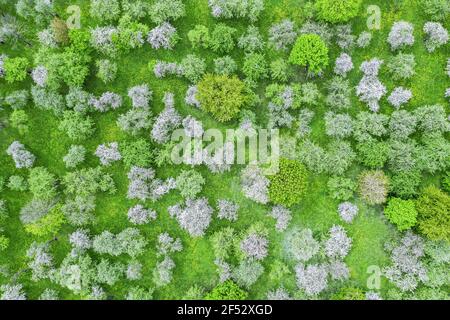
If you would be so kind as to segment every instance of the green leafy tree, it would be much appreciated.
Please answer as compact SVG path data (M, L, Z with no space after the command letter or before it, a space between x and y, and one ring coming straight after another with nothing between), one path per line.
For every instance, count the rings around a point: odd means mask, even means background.
M40 199L49 200L55 197L57 193L56 177L51 173L44 167L35 167L30 170L28 181L29 189L33 194L36 199Z
M201 192L202 188L205 183L205 180L200 173L194 170L183 170L176 180L176 185L182 196L186 198L193 198Z
M11 127L16 128L21 136L27 133L29 129L28 124L29 120L28 116L24 110L15 110L11 113L10 117L10 121Z
M248 293L242 289L236 284L229 280L222 283L217 286L210 292L205 296L205 300L246 300Z
M333 23L342 23L346 22L355 17L358 13L361 6L362 0L316 0L315 5L316 10L319 18L328 22Z
M290 54L289 61L292 64L307 68L310 73L314 74L318 74L322 72L324 68L328 67L329 61L328 52L328 48L326 44L321 37L315 34L305 34L298 37L294 46Z
M279 172L276 174L269 177L270 182L269 191L269 195L270 199L273 203L282 205L289 207L295 204L298 204L306 191L307 185L308 172L303 164L296 160L284 159L280 159L279 168Z
M5 74L5 80L9 83L17 82L18 81L22 81L26 78L27 74L27 70L29 66L29 62L27 58L19 57L15 58L6 58L4 61L4 66L3 66Z
M391 223L395 224L399 231L404 231L409 229L415 226L417 222L417 211L413 200L404 200L397 198L391 198L388 203L387 207L384 209L384 213Z
M434 186L431 186L424 189L421 195L416 202L416 208L418 212L418 230L432 240L443 240L450 241L450 196Z
M196 97L204 110L212 114L218 121L223 122L229 121L236 117L241 109L248 103L249 99L246 86L242 81L235 76L217 75L207 74L198 84L198 90Z
M138 140L126 142L120 145L121 151L122 159L126 166L130 167L132 166L145 167L149 167L153 159L153 155L152 148L150 143L143 139L138 139Z

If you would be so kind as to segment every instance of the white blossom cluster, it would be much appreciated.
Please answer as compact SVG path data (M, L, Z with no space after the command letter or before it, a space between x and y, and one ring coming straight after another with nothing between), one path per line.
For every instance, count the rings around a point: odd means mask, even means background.
M269 243L267 237L264 236L255 232L252 232L243 239L240 244L240 248L246 257L257 260L263 260L268 254L268 245Z
M376 59L371 59L373 60L363 62L360 69L364 74L362 79L356 88L356 93L360 100L368 104L370 110L374 112L378 112L380 107L379 102L384 95L386 95L387 91L386 87L382 84L378 77L379 70L383 62L383 61Z
M214 262L215 266L216 265L218 273L219 273L219 282L222 283L226 281L231 278L232 274L232 266L230 266L230 264L225 261L221 259L215 259Z
M407 46L411 46L415 43L414 32L414 28L412 24L404 21L394 22L388 37L388 42L393 50L401 49Z
M163 22L162 24L156 27L149 32L147 38L147 42L151 45L153 49L159 49L161 48L171 50L176 42L177 37L177 32L175 28L168 22Z
M106 112L110 110L114 110L120 108L122 105L122 97L118 94L111 92L105 92L98 98L92 97L89 102L90 105L96 110L100 112Z
M398 87L393 90L393 91L388 98L388 102L394 107L398 109L403 105L407 103L412 99L413 95L411 91L411 90L403 88L404 87Z
M184 72L183 69L178 63L174 62L168 62L157 60L155 64L153 69L154 75L158 78L163 78L170 75L181 76L182 76Z
M185 101L186 104L193 107L200 108L200 102L197 100L196 95L198 91L198 90L197 86L189 86L189 87L186 92Z
M351 223L353 220L357 215L359 211L358 206L349 202L344 202L339 205L338 210L339 214L343 221L348 222L346 223Z
M161 144L167 142L170 138L170 133L179 126L180 126L182 119L176 110L174 104L174 93L165 93L163 101L165 105L165 109L158 115L153 126L151 133L152 139Z
M180 238L173 238L166 232L159 234L158 238L157 249L157 253L159 256L163 255L167 255L171 253L183 251L183 246Z
M208 204L208 200L205 198L199 198L197 199L187 199L184 205L178 204L174 206L169 207L169 214L177 220L181 227L189 233L193 237L199 237L203 236L211 221L213 211L212 207Z
M239 205L235 203L228 200L220 199L222 200L218 200L217 206L218 212L218 218L221 219L225 219L231 221L236 221L238 218L237 212L239 209Z
M290 210L280 205L275 205L268 214L272 218L276 219L276 225L275 227L277 231L281 232L286 230L292 218L292 215Z
M117 29L112 26L106 26L102 27L97 27L91 30L91 37L90 41L93 48L100 52L104 54L111 54L115 52L115 47L113 41L113 35L117 34Z
M325 243L325 252L328 257L334 259L342 259L346 257L351 248L352 244L352 240L348 237L346 232L344 228L340 226L335 225L330 228L329 233L329 239Z
M183 119L182 124L185 133L187 137L196 138L201 138L203 135L204 131L203 127L202 122L201 122L197 120L193 117L190 115Z
M40 87L45 87L48 77L48 69L41 65L33 69L32 72L31 76L36 85Z
M304 291L306 295L310 296L314 296L319 294L327 288L328 282L328 273L327 266L322 264L314 264L306 266L306 267L302 264L298 264L295 268L297 283L298 287Z
M58 46L57 42L56 41L55 36L53 32L50 28L47 28L37 33L38 40L41 45L46 47L53 48L57 48Z
M260 14L264 8L264 0L208 0L208 4L211 10L211 14L216 18L222 18L226 19L237 18L247 18L252 22L256 22Z
M128 92L128 97L132 100L132 104L133 108L148 108L150 100L152 99L152 92L146 83L141 85L135 86L129 89Z
M170 178L165 181L159 179L155 179L155 171L150 168L144 168L133 166L130 170L128 174L129 183L127 197L129 199L138 199L142 201L151 200L155 201L172 190L176 188L175 180Z
M399 245L392 248L389 245L386 249L391 252L391 257L392 265L389 266L383 269L383 274L402 291L412 291L417 288L420 282L425 282L428 278L426 269L421 260L424 255L424 244L423 239L409 231L408 231L400 241Z
M28 250L27 249L26 255L29 260L27 265L31 269L32 275L32 280L37 281L45 279L49 279L54 269L53 258L49 251L49 243L41 243L33 242Z
M269 30L269 36L268 41L271 46L278 50L287 50L289 46L293 44L297 37L297 33L295 30L295 26L293 22L289 19L285 19L279 23L272 25Z
M88 231L84 229L77 229L76 231L72 232L69 236L69 241L72 246L72 249L71 254L75 256L76 255L84 253L84 252L92 247L92 240Z
M155 210L143 208L145 207L140 204L138 204L133 207L129 209L127 214L129 221L133 224L138 225L142 225L147 223L151 220L155 220L156 218L156 214Z
M118 161L122 159L122 157L119 150L119 146L117 142L110 142L112 143L102 144L98 146L95 152L95 154L99 159L101 164L105 166L109 166L112 163Z
M427 49L430 53L434 52L435 50L444 45L449 41L449 36L448 32L446 28L442 26L442 24L435 22L427 22L424 26L423 30L425 34L425 45Z
M12 157L15 163L16 168L20 169L21 168L31 168L33 165L36 158L32 153L25 149L25 146L18 141L15 141L11 143L11 144L8 148L6 152L6 153Z
M245 196L246 197L258 203L264 204L268 203L269 199L268 192L268 188L270 183L268 179L264 176L261 170L258 166L249 164L242 172L241 175L241 180L242 190Z
M352 58L346 53L342 53L336 60L334 70L334 72L338 75L345 77L354 67L352 60Z

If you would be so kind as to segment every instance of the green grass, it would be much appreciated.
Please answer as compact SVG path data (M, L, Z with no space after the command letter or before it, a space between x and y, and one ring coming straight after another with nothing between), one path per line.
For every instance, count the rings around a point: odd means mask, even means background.
M143 279L137 283L144 287L153 287L152 271L157 261L155 245L157 236L164 231L182 239L184 251L174 254L176 266L172 283L154 292L155 299L180 299L192 285L197 284L209 290L217 283L218 277L215 269L213 252L207 237L229 224L238 231L244 231L256 221L262 221L270 231L270 256L263 262L266 272L250 290L249 298L264 298L267 291L280 285L268 277L273 262L283 259L282 245L283 235L275 231L273 219L267 217L268 207L256 204L242 196L240 186L240 167L236 166L229 173L214 176L205 168L198 169L206 179L203 195L215 206L217 199L231 199L240 205L239 220L234 223L227 223L214 218L204 238L194 239L180 229L176 221L168 216L167 208L183 199L175 190L156 203L146 203L158 213L157 220L139 228L149 241L146 253L137 259L144 264ZM216 22L211 16L206 0L186 0L187 16L174 23L182 38L173 51L152 50L149 45L118 59L118 79L106 86L95 77L95 67L91 66L91 74L85 84L88 91L98 94L110 90L126 96L127 88L146 82L155 93L151 108L155 115L163 109L162 98L166 91L175 92L177 110L183 115L191 114L202 121L206 128L233 128L237 123L220 124L208 115L184 104L183 99L188 85L186 81L174 78L156 79L147 64L153 59L179 61L192 51L186 33L198 23L212 27ZM412 109L425 104L445 103L443 93L450 83L444 72L446 57L450 56L448 46L432 54L427 53L424 46L421 29L427 18L421 15L417 0L404 1L401 9L395 13L387 0L365 1L360 16L353 21L354 33L358 34L366 28L365 8L370 4L380 5L382 12L382 29L375 32L370 48L352 51L355 67L348 78L355 87L362 76L358 69L362 61L375 57L388 60L391 55L386 39L393 21L404 19L415 24L416 44L406 51L416 54L417 74L407 85L413 89L414 99L407 109ZM44 166L61 178L66 171L62 158L72 143L58 128L58 120L51 113L38 110L30 104L25 109L31 120L30 133L20 137L17 131L9 127L0 132L0 176L9 176L14 174L27 175L27 171L15 169L11 159L4 152L11 142L18 139L37 157L36 165ZM353 224L344 226L353 240L353 248L346 260L351 270L352 282L362 288L366 288L368 266L375 265L382 266L389 261L383 249L383 243L393 232L393 228L386 222L380 208L369 208L361 203L359 215ZM319 236L325 234L333 224L342 224L337 212L338 202L328 197L326 184L329 177L324 175L311 176L308 192L301 204L294 207L291 225L311 228ZM94 235L106 229L117 233L130 225L126 216L127 210L136 203L125 198L128 184L127 169L120 163L106 169L113 175L118 190L115 195L97 195L96 221L90 229ZM31 198L30 194L4 190L0 196L7 201L10 213L4 232L12 240L9 248L0 254L0 265L6 264L14 272L26 266L25 251L35 239L26 233L18 217L20 208ZM86 166L99 165L93 153L98 145L105 142L130 140L115 124L118 115L125 111L128 105L114 112L93 115L96 125L95 136L83 142L89 154ZM302 0L266 0L266 9L257 24L265 37L272 22L290 17L300 26L303 20ZM47 281L32 282L28 273L19 278L30 298L37 298L46 287L57 288L62 298L75 299L80 297ZM327 110L326 105L319 105L315 110L312 138L322 144L327 144L322 117ZM70 249L66 236L75 229L66 225L58 236L60 240L51 247L58 265ZM106 291L114 298L122 298L135 282L123 280ZM33 48L1 46L0 51L11 56L25 56L32 60ZM97 25L88 15L89 1L77 0L69 3L79 5L82 11L82 27L86 28ZM11 86L0 80L0 94L20 88L29 88L32 82L28 80ZM183 167L166 166L158 169L157 175L161 177L177 176ZM213 59L220 56L208 50L196 50L195 53L205 58L211 72ZM291 274L282 280L287 289L295 291L295 280L291 264ZM267 106L263 103L254 110L260 121L267 118ZM368 108L355 98L350 113L354 114ZM240 19L229 23L242 33L248 24ZM332 65L324 78L314 80L325 93L324 83L330 78ZM268 51L267 58L269 62L280 56L287 57L287 53ZM58 11L63 18L68 1L57 0ZM395 83L384 73L381 78L390 91ZM236 48L231 54L242 67L242 52ZM340 51L334 45L329 55L333 63ZM295 69L295 80L305 81L304 74ZM382 113L393 112L384 99L382 106ZM436 182L437 177L426 177L425 183ZM0 111L0 117L8 117L10 110ZM350 176L355 178L360 170L355 167ZM386 292L390 285L383 281L382 292ZM5 10L12 12L12 4L8 3ZM0 284L5 283L6 278L0 278ZM147 18L143 22L153 26ZM263 92L263 84L258 91ZM148 131L143 137L148 138Z

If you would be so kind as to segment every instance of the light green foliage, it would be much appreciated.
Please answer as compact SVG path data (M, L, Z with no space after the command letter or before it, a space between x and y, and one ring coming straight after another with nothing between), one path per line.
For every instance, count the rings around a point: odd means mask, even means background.
M409 229L415 226L417 222L417 212L415 208L415 204L413 200L404 200L397 198L391 198L388 203L385 209L384 208L384 213L391 223L395 224L399 231L404 231Z
M310 73L315 74L319 74L328 66L329 62L328 53L328 49L326 43L322 40L320 36L313 34L306 34L300 36L296 41L292 50L289 58L289 62L296 65L307 68Z
M15 58L9 58L5 59L4 64L4 69L6 74L5 79L8 83L18 82L21 81L25 80L25 79L27 75L27 69L29 66L29 62L27 58L19 57Z
M318 13L319 18L331 23L342 23L346 22L357 15L361 6L362 0L315 0L315 7Z

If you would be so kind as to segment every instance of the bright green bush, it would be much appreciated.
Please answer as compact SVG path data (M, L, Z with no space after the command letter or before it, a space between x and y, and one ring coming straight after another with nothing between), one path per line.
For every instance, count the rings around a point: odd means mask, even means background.
M152 150L150 143L143 139L137 139L139 140L125 142L120 145L121 151L122 159L125 165L129 167L134 166L145 167L149 167L152 162L153 155Z
M29 62L27 58L19 57L15 58L9 58L5 59L4 64L5 76L5 80L9 83L17 82L18 81L22 81L26 78L27 74L27 69L29 65Z
M339 200L347 201L353 197L353 195L357 188L357 184L350 179L342 177L333 177L329 179L327 184L328 190L332 198Z
M41 237L54 236L58 233L61 227L65 222L65 218L61 210L61 205L57 205L52 208L53 209L38 220L32 223L25 225L25 231L35 236Z
M206 26L202 25L196 25L193 29L188 32L187 36L191 44L194 49L200 48L204 48L204 49L208 48L210 41L210 37L209 30Z
M176 185L182 196L186 198L193 198L199 193L200 193L205 183L205 180L200 173L194 170L183 170L176 180Z
M372 139L358 144L357 147L358 158L361 163L366 166L372 169L378 169L383 168L388 159L389 151L389 143L382 141L380 142L376 140Z
M269 176L270 183L269 190L269 195L270 199L273 203L283 205L289 207L299 203L307 188L307 183L308 173L303 164L296 160L284 159L280 159L279 167L279 171L276 175Z
M305 34L298 37L294 46L290 54L289 61L292 64L307 68L310 73L314 74L318 74L322 72L324 68L328 67L329 61L328 52L328 48L326 44L321 37L315 34Z
M366 300L364 292L359 288L353 287L344 287L338 292L332 296L332 300Z
M413 200L404 200L397 198L391 198L388 203L387 207L384 209L384 213L390 222L397 226L398 231L404 231L409 229L415 226L417 222L417 211Z
M342 23L346 22L355 17L358 13L361 6L362 0L316 0L315 6L319 18L328 22L333 23Z
M235 46L235 35L237 30L222 23L218 23L215 27L211 34L208 48L209 46L214 52L223 53L227 53L233 50Z
M222 283L217 286L209 293L205 296L205 300L246 300L248 293L242 289L236 284L229 280Z
M245 84L240 79L235 76L219 75L215 75L207 74L198 84L198 92L196 96L201 105L202 109L212 114L219 122L226 122L231 120L237 116L239 112L247 103L249 99L247 95L247 90Z
M416 202L416 208L418 212L418 228L420 232L432 240L443 240L450 241L450 196L434 186L431 186L424 189L421 195Z

